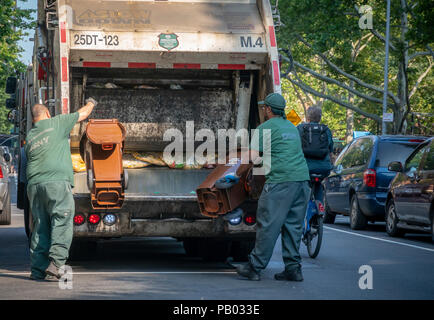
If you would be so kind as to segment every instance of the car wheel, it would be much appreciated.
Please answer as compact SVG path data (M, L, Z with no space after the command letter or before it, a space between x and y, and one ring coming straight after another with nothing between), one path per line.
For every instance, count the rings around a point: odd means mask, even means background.
M403 236L404 234L403 230L398 228L397 225L399 220L397 216L396 211L395 205L393 200L390 200L387 205L386 212L386 231L389 236L395 237L399 236Z
M353 195L351 199L350 218L350 225L351 229L356 230L360 230L366 228L367 223L367 219L366 218L361 211L359 207L358 200L356 195Z
M334 224L336 216L336 213L332 212L329 207L327 202L326 199L325 192L324 195L323 200L325 211L323 222L325 224Z
M0 225L10 225L11 223L11 207L10 196L9 191L6 196L2 211L0 214Z

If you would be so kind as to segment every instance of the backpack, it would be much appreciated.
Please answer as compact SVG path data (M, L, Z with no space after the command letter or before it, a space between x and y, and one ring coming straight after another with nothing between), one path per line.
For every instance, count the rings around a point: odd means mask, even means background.
M329 151L329 144L327 132L328 128L326 125L321 124L317 124L307 123L302 126L301 135L302 148L306 158L321 159L325 159Z

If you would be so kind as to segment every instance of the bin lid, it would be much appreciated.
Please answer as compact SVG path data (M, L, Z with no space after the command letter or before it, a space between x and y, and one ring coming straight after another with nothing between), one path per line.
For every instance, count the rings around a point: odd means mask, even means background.
M86 133L87 137L92 143L97 144L119 144L124 141L126 132L124 126L116 119L91 119L88 123L86 129Z

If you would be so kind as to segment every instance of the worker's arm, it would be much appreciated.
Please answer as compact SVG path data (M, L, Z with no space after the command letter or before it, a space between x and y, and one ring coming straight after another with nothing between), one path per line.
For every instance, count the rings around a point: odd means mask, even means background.
M79 116L77 122L80 122L88 118L91 113L92 113L93 109L97 104L97 102L96 100L92 98L88 98L86 101L86 105L84 106L78 110Z

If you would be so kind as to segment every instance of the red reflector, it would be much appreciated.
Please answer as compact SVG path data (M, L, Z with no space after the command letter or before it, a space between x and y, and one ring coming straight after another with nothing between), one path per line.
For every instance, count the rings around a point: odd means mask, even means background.
M83 67L98 67L109 68L111 67L111 63L109 62L83 62Z
M129 62L128 64L128 68L156 68L156 63L143 63L133 62Z
M97 214L91 214L89 217L89 223L94 224L98 224L100 220L100 216Z
M319 182L319 178L316 177L315 180L315 182Z
M248 216L245 216L244 220L247 225L252 225L256 223L256 217L251 215L246 215Z
M364 176L363 180L364 184L368 187L376 187L376 171L372 169L368 169L364 172Z
M4 178L4 177L1 167L0 168L0 178Z
M111 150L113 149L113 145L111 144L103 144L102 147L103 150Z
M243 64L218 64L218 69L221 70L245 70L245 65Z
M74 217L74 224L77 225L81 225L85 222L85 218L83 214L76 214Z

